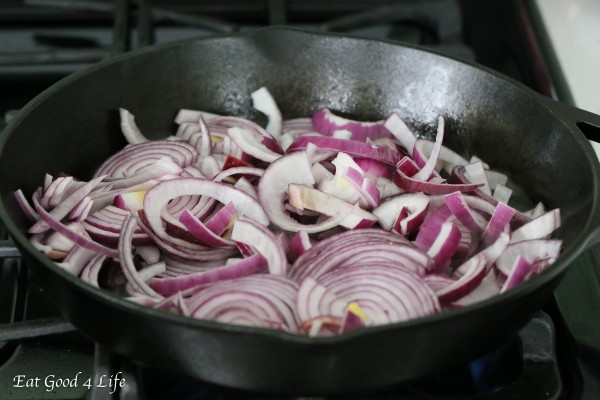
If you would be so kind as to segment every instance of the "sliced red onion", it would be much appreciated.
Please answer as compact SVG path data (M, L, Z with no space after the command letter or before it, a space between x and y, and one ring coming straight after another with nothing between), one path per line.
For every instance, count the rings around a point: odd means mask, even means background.
M135 250L136 250L136 254L140 256L147 264L154 264L159 262L161 258L161 254L159 249L154 246L137 246Z
M560 227L560 210L557 208L546 213L525 224L513 232L511 238L511 243L514 243L526 240L537 239L542 239L548 237L553 232Z
M483 254L478 254L468 260L460 267L464 272L462 276L455 282L436 292L436 294L441 304L447 304L463 297L474 290L481 282L487 274L486 266L487 260Z
M253 135L251 131L235 127L228 129L227 133L241 150L245 153L265 162L272 162L281 157L282 155L272 150Z
M438 122L438 126L436 138L434 147L429 158L423 167L416 174L412 176L412 179L417 180L421 180L423 181L428 180L433 173L440 153L443 139L444 135L444 119L440 115Z
M415 135L411 131L402 120L396 113L392 113L384 123L384 126L396 139L406 150L409 154L413 154L413 151L416 139Z
M288 153L306 149L309 143L315 144L320 151L333 152L343 152L355 157L367 158L382 162L394 167L401 158L401 154L385 147L376 146L354 140L350 141L346 140L327 137L309 136L301 136L287 150Z
M312 246L308 233L304 231L298 231L293 237L290 243L290 246L288 254L288 258L293 262Z
M288 187L289 203L300 210L308 209L319 212L334 218L341 218L340 225L350 229L372 226L378 219L372 214L355 205L350 204L336 197L304 185L290 184Z
M96 172L95 177L103 175L114 178L122 178L134 175L139 169L152 164L161 159L168 157L172 159L175 164L182 168L193 165L197 159L197 152L195 148L187 143L180 141L158 140L127 146L106 160Z
M437 292L455 283L457 281L452 278L445 275L439 274L428 274L422 278L425 283L435 292Z
M285 275L287 270L287 261L284 249L281 244L272 232L267 228L252 219L241 216L234 225L231 236L234 241L239 242L252 247L267 260L268 267L271 274L278 275Z
M512 194L513 191L507 187L502 184L498 183L493 190L493 198L500 203L501 202L508 203Z
M349 308L347 308L346 312L342 320L341 327L339 333L344 333L349 332L366 327L365 321L361 317L361 316L356 313ZM357 306L356 303L350 303Z
M122 230L122 226L127 216L131 214L129 212L113 206L108 206L103 209L96 212L91 215L85 220L85 224L97 227L110 232L118 233ZM138 229L135 233L142 232Z
M451 303L452 306L457 306L462 307L474 304L496 296L500 293L500 287L494 270L490 270L480 283L474 290L457 300Z
M372 179L375 180L380 177L387 178L391 178L391 172L389 166L381 162L366 158L356 157L355 156L354 161L367 176Z
M285 278L279 276L267 274L268 275L255 275L239 278L234 281L220 281L204 289L190 299L187 304L194 318L208 319L224 323L271 328L296 332L297 330L295 297L297 292L297 286Z
M436 171L442 169L449 174L451 174L454 167L458 165L466 165L470 163L457 153L442 145L440 149L440 153L436 165ZM418 139L415 143L415 147L412 154L414 155L416 163L419 167L423 167L430 156L436 143L426 140Z
M31 223L37 222L40 218L37 212L33 208L23 193L21 189L14 192L15 198L20 207L24 214Z
M260 168L246 167L232 167L234 168L229 168L222 171L216 175L211 179L216 182L220 182L231 176L239 174L242 175L255 176L260 177L264 174L264 170Z
M61 260L65 258L68 253L66 252L53 249L52 247L43 243L45 234L35 234L30 237L30 241L33 246L38 250L43 253L49 258L53 260Z
M236 128L251 132L252 137L251 142L253 143L257 142L261 144L260 148L265 148L272 152L279 154L284 154L274 137L270 133L254 122L240 117L220 117L210 121L209 126L211 130L218 129L222 130L225 128L224 132L228 132L229 128Z
M78 245L101 254L114 258L119 258L119 253L115 250L102 245L79 233L74 232L45 210L40 205L35 195L33 201L34 206L40 216L41 220L48 224L49 228L53 229L72 241Z
M181 227L183 226L177 222L177 219L186 209L199 218L204 218L210 211L208 207L212 208L213 204L211 204L210 198L197 195L191 195L187 196L182 196L172 200L168 204L162 211L162 216L166 223Z
M431 195L448 194L454 192L454 191L467 192L473 191L479 187L479 184L454 184L438 183L426 182L409 177L399 170L396 170L394 177L394 182L401 188L410 192L422 192Z
M452 262L462 263L468 258L476 251L480 244L479 235L465 227L460 222L456 221L455 223L461 233L461 238L457 249L453 257Z
M319 190L337 197L349 203L354 204L358 202L360 206L369 210L380 204L380 194L376 185L367 178L364 177L364 173L349 155L340 152L332 162L335 168L335 175L329 180L321 180ZM314 166L320 164L315 164L311 170L321 172ZM327 174L327 171L322 174Z
M485 229L482 234L482 239L485 245L489 245L495 241L510 223L511 220L515 214L516 210L504 203L498 203Z
M253 107L267 116L269 121L266 130L275 138L280 138L282 131L282 118L281 113L275 101L269 91L264 87L261 88L251 93L251 97L253 102Z
M483 231L484 227L482 223L470 209L463 197L461 192L454 192L444 196L444 201L450 210L465 227L478 233Z
M368 138L366 139L366 143L367 143L378 146L385 147L389 148L389 149L394 151L398 151L398 146L397 142L393 139L389 137L384 137L371 140L373 139Z
M515 287L526 280L528 276L532 273L532 266L524 257L520 256L514 261L514 264L511 268L510 274L508 275L506 280L500 291L501 294Z
M53 177L50 174L46 173L44 177L43 190L44 191L46 191L53 181Z
M504 251L496 260L496 268L506 276L509 276L512 268L515 264L515 260L521 256L528 262L532 264L542 260L553 258L557 258L560 253L562 245L562 240L554 239L535 239L533 240L526 240L508 245Z
M376 185L380 193L380 196L382 200L390 198L394 196L406 193L406 191L400 188L392 181L386 178L380 177L376 179Z
M463 184L469 184L470 180L466 175L465 166L456 166L453 170L451 179L455 182L460 182ZM512 223L513 226L520 226L527 222L531 220L530 216L525 212L517 212L513 218ZM492 207L498 206L498 201L492 197L486 194L482 190L476 189L472 191L474 195L482 199L492 205Z
M330 135L334 138L347 140L351 140L353 135L354 134L350 131L346 130L337 130L332 133L334 134Z
M327 220L316 224L308 225L301 224L293 219L285 213L283 203L287 195L288 188L289 184L311 185L315 183L311 171L311 166L306 152L297 152L282 157L269 165L259 183L258 188L259 199L270 221L282 229L293 232L304 230L308 233L320 232L337 226L344 216Z
M222 169L217 160L213 156L209 156L204 158L199 161L198 169L200 170L203 175L209 179L211 179L215 176L220 173Z
M507 248L510 238L509 233L503 232L496 241L479 252L479 254L483 255L486 259L486 271L490 270L494 264ZM455 272L459 275L463 273L463 272L459 266Z
M481 185L479 189L488 196L491 196L491 190L487 179L486 172L483 166L482 162L478 161L464 166L466 176L470 182L475 183L480 183Z
M235 188L242 191L246 193L255 199L258 200L258 194L254 185L247 180L246 178L242 177L238 179L238 180L234 185Z
M289 275L292 279L300 282L308 276L318 279L322 275L332 270L350 265L371 262L408 269L420 275L424 275L426 270L432 269L433 261L427 254L415 247L412 243L400 236L377 229L367 229L358 231L350 231L334 235L317 243L304 253L294 262Z
M201 285L226 280L230 280L262 272L267 271L267 262L262 255L257 254L231 264L203 271L171 278L153 278L147 283L152 289L164 296L168 296L187 289Z
M487 169L485 171L486 179L489 185L490 189L495 190L500 186L504 186L507 190L506 185L508 181L508 176L500 172Z
M91 180L62 201L62 202L50 211L48 215L52 217L52 219L59 221L70 213L75 206L82 200L106 177L101 176ZM47 221L43 219L38 221L27 231L33 234L38 233L42 233L48 230L50 226Z
M90 197L86 196L76 205L68 215L68 219L76 222L80 222L84 220L88 215L93 205L93 201Z
M397 170L401 171L401 172L410 177L414 176L420 169L413 159L407 156L405 156L398 162L396 166Z
M101 269L106 259L106 256L99 254L97 254L88 262L82 271L80 275L81 280L95 287L99 287L98 280L98 276Z
M447 222L451 222L455 220L455 217L445 203L435 208L430 206L431 210L426 216L416 237L414 243L421 250L426 251L430 248L439 234L442 225Z
M288 133L285 133L280 136L278 143L281 149L286 153L288 149L294 141L295 139L292 135Z
M181 258L164 253L161 258L167 265L167 269L165 272L165 276L173 276L188 275L194 273L207 271L228 264L233 259L229 258L232 255L238 255L231 251L232 254L208 260L189 260Z
M192 214L189 210L185 210L180 216L180 220L189 231L200 243L208 246L217 248L234 246L234 243L230 240L224 238L215 233L211 230L201 221Z
M333 174L326 168L320 163L317 162L312 165L311 170L313 176L316 184L319 185L324 182L333 180L333 179L335 175Z
M171 157L163 157L147 165L144 165L131 176L127 176L122 178L111 177L105 179L105 183L110 183L113 189L128 189L128 191L134 191L137 186L145 183L171 179L182 174L183 170L180 166L175 163Z
M57 263L59 266L75 276L79 276L89 261L98 254L94 251L90 250L78 245L75 245L61 263Z
M186 122L179 125L179 126L175 134L175 137L179 138L186 141L189 141L190 137L198 132L199 132L199 127L197 125L197 121L196 119L195 123Z
M401 222L408 218L410 214L407 208L403 207L401 207L399 211L396 219L391 230L397 233L402 234L402 229Z
M489 170L490 167L489 164L485 163L482 159L475 155L472 155L470 159L468 164L472 164L475 163L480 162L485 170Z
M446 264L450 260L457 250L461 239L461 233L458 227L453 222L446 222L441 225L440 230L438 235L432 244L427 250L427 254L433 258L434 262L434 271L438 270Z
M440 307L436 297L432 290L423 282L419 276L406 269L373 264L369 267L363 266L356 266L339 269L330 272L317 280L320 284L326 287L338 296L356 304L366 316L365 325L370 326L397 322L433 314L439 312Z
M196 148L200 157L203 158L211 155L212 149L212 138L209 130L203 117L201 115L198 120L198 126L199 124L201 138L200 139L200 146Z
M238 215L233 202L229 202L212 215L211 217L206 220L206 227L213 232L218 235L222 235L225 231L231 228L237 219Z
M530 278L531 276L536 275L540 273L545 269L556 261L556 259L554 258L548 258L550 259L541 260L534 263L532 263L532 269L530 273L526 276L526 280Z
M298 321L302 324L323 316L339 318L340 322L346 311L349 301L339 297L326 287L318 283L315 279L308 277L301 282L299 289L297 299Z
M92 225L84 221L83 226L88 235L95 240L99 242L111 245L116 245L118 242L120 236L120 232L114 232L110 230L105 227L100 227ZM152 241L148 235L143 232L136 232L133 237L132 241L134 245L148 245L152 243Z
M74 242L60 233L55 231L48 235L44 241L46 245L51 247L54 250L63 252L67 253L71 251L71 250L75 244ZM65 226L70 230L78 235L82 235L85 236L86 234L85 230L81 224L77 222L73 222L66 225Z
M205 178L206 178L198 168L194 166L189 166L184 168L181 174L182 177Z
M204 111L191 110L187 109L181 109L177 114L174 120L175 124L193 123L197 123L198 119L202 117L207 121L221 116L220 115Z
M341 117L332 113L328 108L324 108L315 112L312 117L312 123L316 131L326 135L331 136L337 131L344 130L351 132L353 140L364 142L368 138L374 139L381 137L389 137L393 136L383 127L383 121L371 122L367 122L357 121Z
M294 118L294 119L283 120L282 130L284 134L289 134L293 139L301 135L310 134L318 134L314 129L311 118Z
M385 230L391 230L397 220L401 209L407 210L409 215L401 220L400 225L400 233L406 236L412 233L418 228L425 218L429 201L428 196L419 193L405 194L397 196L383 203L372 211L377 218L379 223Z
M166 241L176 244L188 247L189 243L180 239L174 238L166 232L162 222L161 211L168 203L172 199L180 196L193 195L207 196L213 198L222 203L226 204L232 202L240 215L250 215L259 222L265 225L269 224L269 219L258 202L245 193L236 189L231 186L205 180L192 178L181 178L159 183L147 192L144 199L144 213L149 226L155 235Z
M482 213L487 214L491 216L495 210L497 203L492 204L480 197L473 195L467 194L463 194L462 198L470 208L474 211L478 211L477 215Z
M51 182L48 186L43 192L39 200L41 205L48 210L54 207L59 204L65 196L68 196L67 189L74 186L73 184L74 178L71 176L67 176L65 177L58 177Z
M141 132L135 122L134 116L127 110L123 108L119 108L119 111L121 122L120 121L121 130L124 136L128 143L133 144L147 142L148 140Z
M136 292L144 294L151 297L161 298L162 296L149 287L139 274L133 260L133 250L131 241L132 241L134 231L137 227L137 222L132 216L128 216L125 220L119 241L118 248L119 258L122 270L128 282Z
M20 191L14 194L29 219L45 222L56 231L31 236L32 244L53 259L63 260L60 266L95 286L105 257L119 258L124 272L109 270L108 287L124 287L132 301L175 313L227 323L266 327L318 336L330 336L373 325L413 318L439 311L441 300L447 308L456 308L482 300L525 281L551 264L560 252L561 241L545 240L559 224L560 214L544 213L543 205L521 214L506 205L512 191L504 186L508 176L493 171L480 159L474 156L470 163L443 145L443 121L441 117L435 142L417 140L397 115L372 125L337 117L328 110L319 111L329 125L325 136L316 132L310 119L281 122L281 113L264 87L253 95L256 108L269 117L269 132L248 119L181 110L176 136L164 140L131 144L104 162L96 176L109 175L81 197L88 184L68 176L45 176L43 185L34 192L32 209ZM123 131L130 141L145 141L129 112L122 110ZM451 170L455 184L449 184L437 172ZM286 275L303 286L299 296L297 283L272 273ZM119 252L99 243L117 243ZM283 230L271 231L265 225L272 223ZM71 201L65 214L55 211ZM373 137L364 134L371 128L378 130ZM289 145L289 154L283 156L281 147ZM383 229L367 229L377 221ZM398 142L414 157L406 157ZM84 222L66 226L64 220ZM288 268L286 256L295 263ZM234 259L241 252L247 259ZM394 181L387 179L395 169ZM299 319L299 307L305 315Z
M533 219L538 217L544 214L546 211L545 205L542 202L538 202L534 208L524 213Z
M344 174L345 179L353 186L360 195L359 205L367 210L371 210L380 204L380 194L376 185L367 178L365 178L361 172L353 168L347 168Z
M360 189L362 185L362 174L355 170L355 173L353 177L348 177L347 174L349 169L359 168L354 162L351 157L344 153L340 153L332 162L335 168L335 175L329 180L323 180L319 186L319 190L330 195L332 195L349 203L355 204L361 200L361 194ZM364 199L362 203L366 203Z
M133 192L128 192L119 194L114 198L113 205L118 208L125 210L132 211L137 211L143 208L143 201L146 191L137 191Z
M181 292L178 292L177 297L176 304L179 310L180 314L186 317L191 317L191 313L189 310Z

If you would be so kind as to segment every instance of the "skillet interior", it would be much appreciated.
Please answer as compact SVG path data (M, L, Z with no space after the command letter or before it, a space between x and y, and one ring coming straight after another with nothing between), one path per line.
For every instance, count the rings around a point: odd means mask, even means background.
M579 249L590 220L590 209L595 197L594 177L598 168L582 135L573 132L532 94L492 74L457 61L412 48L380 42L300 32L287 29L267 29L243 35L191 41L148 49L118 58L67 78L30 103L7 129L0 155L0 190L4 209L0 210L25 257L63 313L87 335L123 354L131 355L147 364L165 367L214 382L254 390L309 394L338 392L386 385L411 379L455 363L461 363L496 346L515 332L550 295L567 263ZM465 155L476 154L494 166L509 172L534 198L561 209L564 224L558 235L565 240L566 253L552 269L510 294L467 310L377 329L340 340L311 341L268 332L204 323L144 310L88 287L57 268L34 251L23 235L27 225L10 194L19 187L29 194L41 183L44 174L64 171L86 179L100 162L125 144L119 129L117 107L131 110L143 132L150 138L162 138L174 132L173 116L180 107L260 118L252 109L248 93L265 85L275 97L285 118L307 116L323 105L362 119L379 119L394 111L419 133L431 137L438 114L447 117L447 145Z

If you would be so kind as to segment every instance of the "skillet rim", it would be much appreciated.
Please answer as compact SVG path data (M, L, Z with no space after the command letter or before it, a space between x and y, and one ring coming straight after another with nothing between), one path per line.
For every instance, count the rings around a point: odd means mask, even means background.
M504 293L466 307L444 311L437 314L401 322L365 328L330 337L311 337L264 328L249 327L197 319L147 307L128 301L110 291L93 287L58 266L32 246L29 240L16 226L7 212L2 198L0 198L0 217L20 249L24 249L33 258L80 290L109 306L118 308L124 312L140 313L146 317L165 319L188 328L203 329L233 334L238 333L255 336L260 336L300 345L321 346L338 344L359 339L365 336L402 329L414 329L434 324L446 319L464 317L503 301L523 296L535 290L545 282L564 272L572 262L598 234L599 229L595 224L600 218L600 185L595 183L592 190L592 206L585 226L570 246L566 248L552 265L537 276ZM326 37L336 40L348 40L371 43L375 42L396 47L401 47L425 54L430 57L447 59L487 75L509 85L521 95L526 96L546 110L572 134L583 152L591 168L593 182L600 182L600 164L589 142L576 126L551 105L551 101L523 84L488 67L472 62L466 61L420 46L383 39L369 39L351 35L327 32L318 32L295 28L273 26L245 32L227 33L208 37L192 38L164 44L150 46L119 55L84 68L60 80L36 96L23 107L0 134L0 161L6 143L23 120L42 103L65 86L105 68L151 52L158 52L164 49L199 42L229 39L244 40L253 39L263 40L271 34L282 32L289 34L310 36L319 38Z

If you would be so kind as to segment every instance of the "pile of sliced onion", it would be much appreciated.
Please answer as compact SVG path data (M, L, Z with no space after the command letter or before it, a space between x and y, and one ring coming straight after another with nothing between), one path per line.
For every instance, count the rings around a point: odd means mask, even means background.
M30 224L31 243L68 272L97 287L118 291L130 301L195 318L274 329L311 336L335 335L358 329L423 317L484 300L515 287L547 268L560 254L562 242L549 236L561 225L559 209L547 211L541 203L532 210L517 210L509 204L511 194L506 175L493 171L476 156L471 163L443 145L445 120L440 116L435 141L417 138L396 113L377 123L346 119L327 109L316 110L312 118L285 120L267 89L262 88L251 95L254 107L269 118L266 129L247 119L191 110L181 110L175 119L179 129L169 139L150 141L142 134L129 110L121 110L121 130L130 144L106 160L88 183L71 176L47 176L29 200L20 189L14 195Z

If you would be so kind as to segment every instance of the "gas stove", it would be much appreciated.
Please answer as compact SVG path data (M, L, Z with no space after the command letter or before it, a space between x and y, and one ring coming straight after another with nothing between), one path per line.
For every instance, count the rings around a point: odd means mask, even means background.
M565 93L563 81L557 79L538 39L545 33L536 16L536 3L517 1L436 0L374 1L302 1L280 0L246 1L139 0L91 1L65 0L5 0L0 7L0 81L4 90L0 94L0 110L8 120L15 111L48 86L72 72L125 51L186 38L249 30L269 25L286 25L313 30L339 32L356 36L387 39L424 46L460 59L484 64L526 84L545 95L556 98ZM57 314L11 243L4 229L0 226L0 399L275 399L279 397L238 391L138 366L136 361L120 357L85 337ZM589 399L600 399L600 324L595 316L600 309L600 246L595 246L580 256L550 302L512 339L494 351L462 367L385 390L335 397L339 399Z

